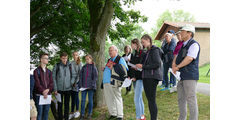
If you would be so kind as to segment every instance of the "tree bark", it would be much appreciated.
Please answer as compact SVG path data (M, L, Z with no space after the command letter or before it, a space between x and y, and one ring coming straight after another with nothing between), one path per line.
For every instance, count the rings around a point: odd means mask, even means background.
M104 7L101 7L101 5L95 1L94 2L93 4L97 5L98 9L99 10L93 9L92 10L89 3L90 17L90 30L91 28L90 37L90 43L91 53L93 57L96 64L96 66L98 70L98 77L96 94L94 96L94 106L97 107L101 107L105 106L103 91L100 87L102 82L103 76L103 71L100 69L105 66L105 43L106 39L107 31L109 28L113 15L114 10L113 5L113 0L106 0L104 4ZM103 12L98 12L101 11ZM100 0L96 0L98 1Z

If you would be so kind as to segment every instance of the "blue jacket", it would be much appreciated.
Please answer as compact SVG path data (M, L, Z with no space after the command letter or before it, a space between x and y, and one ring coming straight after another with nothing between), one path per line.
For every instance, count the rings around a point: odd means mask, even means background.
M170 43L168 43L170 44L166 43L161 47L164 53L164 57L163 62L166 63L172 64L172 61L174 57L173 53L176 46L175 40L176 39L172 38Z

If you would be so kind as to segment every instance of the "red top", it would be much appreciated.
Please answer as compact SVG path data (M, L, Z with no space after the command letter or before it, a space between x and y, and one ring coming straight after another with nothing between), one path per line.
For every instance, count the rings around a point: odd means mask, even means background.
M178 41L174 51L173 54L173 55L177 55L180 50L182 46L184 41Z

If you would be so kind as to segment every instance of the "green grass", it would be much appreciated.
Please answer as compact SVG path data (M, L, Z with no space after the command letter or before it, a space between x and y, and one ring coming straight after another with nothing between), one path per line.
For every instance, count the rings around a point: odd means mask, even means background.
M210 64L206 64L206 65L200 67L199 70L199 81L197 82L206 83L210 84L210 71L207 77L206 75L210 67Z
M160 91L159 87L157 90L157 95L156 99L158 108L158 120L177 120L179 113L177 98L177 94L176 92L172 93L169 93L169 91ZM133 91L125 97L125 88L124 90L123 88L122 93L124 108L124 119L127 120L135 120L136 118L135 108L134 99L134 93ZM210 120L210 96L202 95L204 94L197 94L199 110L199 120ZM93 120L105 120L109 117L107 108L106 107L104 108L98 108L93 110ZM144 91L143 94L143 98L145 106L145 115L147 119L148 120L150 119L150 115L149 111L146 97ZM49 120L54 120L52 114L50 109L50 111ZM76 120L78 119L73 119Z

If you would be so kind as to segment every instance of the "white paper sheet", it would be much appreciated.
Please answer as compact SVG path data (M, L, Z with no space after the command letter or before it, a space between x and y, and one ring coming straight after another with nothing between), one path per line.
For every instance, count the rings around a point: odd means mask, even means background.
M43 95L40 95L39 105L42 105L51 104L51 99L52 99L51 95L48 95L46 99L45 99Z
M136 69L136 65L132 64L133 63L128 62L128 65L132 67L135 67ZM142 71L142 69L138 68L137 69L138 71Z
M181 80L180 76L180 72L178 71L176 71L176 74L173 73L172 68L169 68L169 72L171 72L179 82Z
M123 87L129 87L131 85L132 79L130 79L126 78L123 83L122 86Z
M78 90L83 91L87 89L88 88L81 88Z
M55 94L55 96L58 102L61 102L61 94L59 93L58 92L56 96Z

